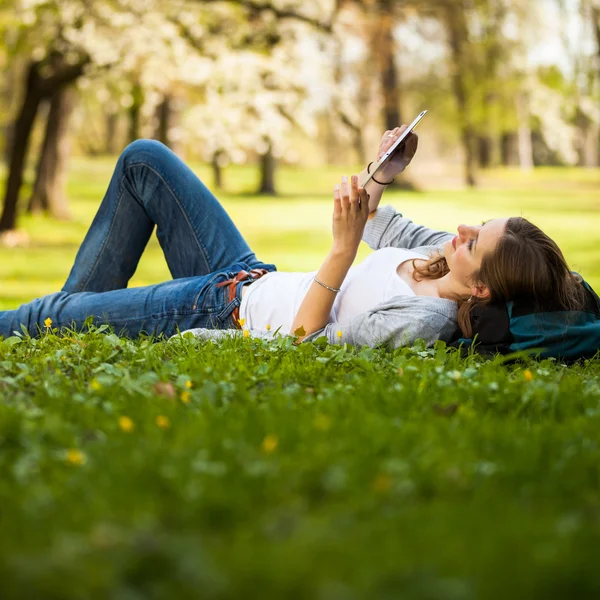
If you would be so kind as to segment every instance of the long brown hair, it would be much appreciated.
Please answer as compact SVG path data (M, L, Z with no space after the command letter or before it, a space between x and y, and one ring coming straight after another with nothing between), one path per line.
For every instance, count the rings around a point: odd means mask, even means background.
M490 292L490 297L486 299L476 298L458 301L458 324L465 338L472 338L471 313L475 306L518 299L532 300L538 311L569 310L576 310L582 307L585 301L585 291L581 282L581 277L571 272L563 255L557 244L538 227L522 217L514 217L507 220L505 231L500 239L494 252L483 256L480 269L470 277L473 282L486 284ZM419 267L415 264L417 259L413 259L413 277L417 282L426 279L438 279L450 272L444 255L436 254Z

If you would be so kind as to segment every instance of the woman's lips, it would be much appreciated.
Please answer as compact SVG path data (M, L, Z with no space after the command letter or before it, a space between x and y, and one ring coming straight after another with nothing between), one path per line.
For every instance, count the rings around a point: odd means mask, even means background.
M452 244L454 248L455 250L456 248L456 241L458 237L459 236L455 236L452 240Z

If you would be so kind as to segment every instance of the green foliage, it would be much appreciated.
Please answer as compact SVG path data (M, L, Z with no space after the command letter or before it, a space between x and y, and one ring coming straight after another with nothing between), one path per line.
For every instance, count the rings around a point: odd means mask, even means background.
M86 333L46 331L39 339L16 336L0 342L0 583L3 598L198 598L237 598L241 597L470 599L475 598L588 597L600 585L595 550L599 538L600 480L600 361L589 361L568 368L551 360L507 365L473 355L463 358L440 342L430 350L421 345L392 351L330 346L321 341L295 346L290 339L229 339L217 344L183 336L169 341L120 339L106 328L89 327Z

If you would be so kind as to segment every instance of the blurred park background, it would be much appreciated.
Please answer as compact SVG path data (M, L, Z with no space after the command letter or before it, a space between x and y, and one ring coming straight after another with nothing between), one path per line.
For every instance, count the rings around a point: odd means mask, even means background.
M0 218L0 308L9 308L62 287L79 246L103 196L118 154L130 142L141 137L160 139L190 164L226 207L259 257L283 270L317 269L330 245L331 193L342 174L358 173L375 156L382 133L429 109L419 128L420 151L404 176L384 197L408 217L433 227L454 230L459 223L512 215L529 217L557 240L572 267L598 289L600 285L600 0L281 0L262 1L160 0L0 0L0 191L3 200ZM152 240L131 285L152 284L170 277L156 239Z

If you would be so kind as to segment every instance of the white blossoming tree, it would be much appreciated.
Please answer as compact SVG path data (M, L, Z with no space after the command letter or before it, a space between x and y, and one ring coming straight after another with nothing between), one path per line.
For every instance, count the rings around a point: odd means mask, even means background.
M156 108L177 85L204 86L210 102L216 63L248 46L269 53L280 36L278 29L282 23L294 20L324 30L329 28L327 22L318 21L324 10L321 3L311 2L308 10L283 2L275 5L233 0L218 3L187 0L148 0L141 8L129 0L114 0L90 3L83 0L14 0L21 27L18 44L30 54L23 101L15 124L9 172L0 227L0 232L14 228L17 215L16 208L31 131L40 105L44 101L50 101L53 119L49 120L38 169L39 182L34 189L49 201L43 207L61 206L50 200L60 188L60 173L64 171L64 153L59 146L66 130L69 87L78 81L92 80L111 70L114 81L120 75L132 82L128 94L132 121L135 125L136 111ZM239 99L243 104L255 97L257 105L254 123L268 115L280 114L284 119L286 109L294 112L301 94L296 90L295 100L291 100L293 89L271 90L266 89L259 94L248 91L251 95ZM302 118L287 115L287 121L302 122ZM134 125L129 137L137 136L139 129ZM63 217L66 211L59 209L54 213ZM255 23L247 22L249 13Z

